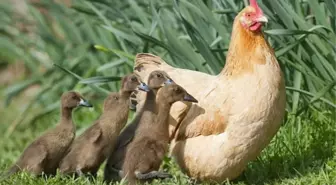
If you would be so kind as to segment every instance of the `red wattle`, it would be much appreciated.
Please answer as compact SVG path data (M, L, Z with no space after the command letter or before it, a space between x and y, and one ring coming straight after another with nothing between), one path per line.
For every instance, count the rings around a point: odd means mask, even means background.
M248 28L252 31L259 31L261 29L262 25L262 23L257 22Z

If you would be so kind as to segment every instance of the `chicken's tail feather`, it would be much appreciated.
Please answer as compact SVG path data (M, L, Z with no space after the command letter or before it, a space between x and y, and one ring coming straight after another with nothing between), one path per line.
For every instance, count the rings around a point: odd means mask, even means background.
M172 66L168 65L165 61L158 56L147 53L140 53L136 55L134 63L134 73L140 76L142 80L147 81L147 79L150 73L155 70L162 70L166 72L171 70L173 69Z
M138 53L135 58L134 65L134 73L140 76L141 79L145 82L147 82L149 74L153 71L158 70L162 70L164 71L171 70L172 67L159 57L155 55L148 53ZM131 109L137 111L138 108L142 106L143 105L136 105L144 101L145 96L146 97L144 92L137 92L135 95L134 93L130 99L131 101Z
M158 67L163 64L166 64L161 58L152 54L148 53L138 53L135 58L134 69L136 71L142 72L143 68L146 68L147 65L151 65L157 67Z

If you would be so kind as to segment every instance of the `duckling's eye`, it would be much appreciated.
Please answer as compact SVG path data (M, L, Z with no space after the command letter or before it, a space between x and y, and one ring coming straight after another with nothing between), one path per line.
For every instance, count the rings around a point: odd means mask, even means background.
M157 78L162 78L162 74L158 73L157 75L156 73Z
M249 17L252 15L249 13L247 13L246 16Z
M136 82L137 80L137 78L136 77L132 77L131 80L131 81Z
M71 97L73 100L77 100L77 95L76 97L75 95Z
M119 98L120 97L114 96L114 100L118 100Z

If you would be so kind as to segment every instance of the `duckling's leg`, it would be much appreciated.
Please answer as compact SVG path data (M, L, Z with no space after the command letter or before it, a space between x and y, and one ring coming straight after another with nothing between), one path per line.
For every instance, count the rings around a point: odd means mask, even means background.
M80 170L82 169L78 168L76 170L76 174L79 176L83 176L85 174Z
M110 169L112 170L112 174L118 174L119 177L122 178L124 177L123 171L112 167Z
M123 174L122 170L119 170L112 167L107 167L106 165L104 173L104 181L106 181L108 185L109 182L120 181L122 177L123 179Z
M141 172L137 171L135 171L135 176L140 180L144 180L156 178L164 179L165 178L171 178L172 176L171 174L164 172L154 171L150 171L152 172L142 174Z

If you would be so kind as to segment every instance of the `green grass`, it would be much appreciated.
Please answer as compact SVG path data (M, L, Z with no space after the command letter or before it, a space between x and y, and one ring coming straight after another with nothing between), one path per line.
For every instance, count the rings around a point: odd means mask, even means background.
M316 111L311 113L306 113L300 117L288 116L287 122L283 125L278 133L271 143L255 161L250 162L246 170L238 179L233 182L223 182L223 184L235 184L239 185L252 184L303 184L301 185L312 184L320 185L336 183L336 148L335 144L336 130L334 123L330 118L335 115L328 111L320 112ZM3 133L0 137L0 171L5 171L19 156L25 147L43 132L47 129L51 128L57 123L58 117L58 110L42 117L33 124L22 124L7 138ZM0 184L30 184L34 185L45 184L55 185L68 184L88 184L89 182L87 178L74 179L63 177L60 175L50 179L37 178L25 173L21 173L13 176L8 180L0 182ZM99 115L101 111L101 102L90 99L95 105L94 111L83 108L77 109L74 113L74 117L79 133L93 122ZM27 102L26 97L22 96L16 98L11 107L1 110L1 114L5 115L2 119L1 130L6 130L10 125L20 111L17 107L24 106ZM190 180L183 174L182 174L173 160L166 160L162 167L170 172L174 175L173 179L162 181L161 184L187 184ZM102 180L103 168L100 169L96 184L103 184ZM156 181L151 184L156 184L160 182Z

